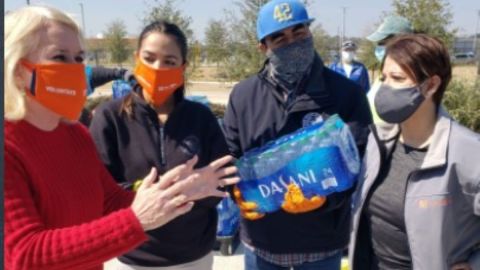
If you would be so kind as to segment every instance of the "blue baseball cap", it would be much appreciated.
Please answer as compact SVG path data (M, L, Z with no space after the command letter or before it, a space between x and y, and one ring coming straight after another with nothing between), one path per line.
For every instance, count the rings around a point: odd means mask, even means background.
M385 18L382 24L378 28L375 32L368 36L367 39L373 42L378 42L383 40L390 36L401 34L413 33L413 28L410 22L405 18L401 16L396 15L392 15Z
M258 40L262 40L269 35L295 25L300 24L310 24L314 19L309 17L304 5L297 0L272 0L261 7L257 19L257 36Z
M342 43L342 50L357 50L357 46L355 42L349 40Z

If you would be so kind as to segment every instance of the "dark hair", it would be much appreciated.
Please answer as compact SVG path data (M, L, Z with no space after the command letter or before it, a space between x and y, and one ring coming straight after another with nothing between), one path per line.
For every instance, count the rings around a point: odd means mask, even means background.
M187 55L188 49L187 39L185 35L180 28L176 25L163 20L159 20L151 23L144 28L139 36L137 46L137 50L140 50L143 40L150 34L155 32L170 35L174 37L178 46L180 49L183 60L183 63L185 63L187 59Z
M415 82L420 83L435 75L441 78L441 83L434 95L433 99L437 107L440 105L446 88L450 81L452 76L452 70L448 51L442 42L436 38L423 34L404 34L393 38L387 42L386 49L386 55L394 60ZM382 67L383 70L383 62Z
M187 39L185 35L181 29L175 24L168 22L164 20L157 20L147 25L142 31L138 39L137 48L138 52L140 49L143 41L149 34L154 33L160 33L164 34L169 35L175 38L176 43L180 50L184 65L187 61L188 51L188 46ZM124 100L121 107L121 112L126 112L130 117L132 114L132 95L135 94L133 90ZM184 97L185 93L184 85L175 91L174 96L175 103L180 102Z

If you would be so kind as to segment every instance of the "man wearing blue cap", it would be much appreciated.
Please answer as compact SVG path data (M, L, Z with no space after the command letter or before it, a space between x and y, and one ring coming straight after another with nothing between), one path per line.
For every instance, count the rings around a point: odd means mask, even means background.
M256 74L237 84L232 91L224 120L226 137L231 153L239 158L248 150L262 146L271 141L335 114L339 115L350 127L361 154L365 146L371 117L365 92L355 83L325 67L320 57L315 51L309 26L313 19L309 17L303 4L296 0L273 0L261 7L257 20L257 36L259 43L259 48L267 57L264 67ZM264 215L255 212L255 206L241 199L241 194L236 193L236 200L242 210L241 237L246 246L245 265L247 270L268 269L339 269L342 252L349 242L350 202L351 189L345 192L335 193L326 197L326 202L313 211L296 214L291 214L282 210Z
M341 53L341 60L336 61L329 66L329 68L338 73L346 77L360 85L363 91L368 92L370 88L368 71L364 65L356 60L355 57L357 46L353 41L346 41L342 44Z

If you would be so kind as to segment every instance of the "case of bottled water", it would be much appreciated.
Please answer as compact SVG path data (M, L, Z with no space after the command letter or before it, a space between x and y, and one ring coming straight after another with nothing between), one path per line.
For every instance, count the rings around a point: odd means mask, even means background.
M301 129L271 142L260 148L252 149L236 162L241 180L238 185L244 200L257 203L258 211L265 213L277 211L282 206L288 187L292 183L299 186L305 197L310 198L314 196L327 196L332 193L344 191L352 187L355 182L360 169L360 158L352 135L348 127L338 115L333 115L325 121Z

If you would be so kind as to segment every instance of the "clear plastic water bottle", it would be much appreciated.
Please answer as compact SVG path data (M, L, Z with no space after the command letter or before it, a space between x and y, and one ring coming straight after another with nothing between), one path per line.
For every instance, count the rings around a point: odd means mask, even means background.
M345 125L345 128L340 131L338 135L339 147L343 159L346 164L348 169L350 173L355 174L359 173L361 165L359 154L354 140L349 131L349 127Z

